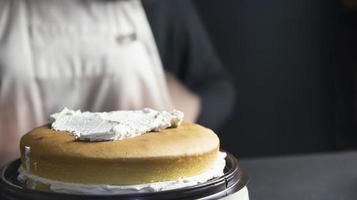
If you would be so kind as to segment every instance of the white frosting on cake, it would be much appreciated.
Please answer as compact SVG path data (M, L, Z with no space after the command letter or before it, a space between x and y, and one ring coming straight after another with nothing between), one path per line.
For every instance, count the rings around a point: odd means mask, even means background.
M29 156L31 152L31 148L29 146L25 146L24 150L25 164L25 169L28 173L30 170L30 160Z
M121 194L147 192L153 192L162 191L180 188L191 186L206 182L211 179L222 176L224 174L225 162L226 153L220 152L218 155L214 165L209 169L205 172L199 175L195 176L172 181L158 182L136 185L127 185L123 186L115 185L97 185L85 184L67 183L48 179L44 178L28 173L27 171L20 168L19 170L20 174L19 173L18 179L23 182L27 180L30 180L48 185L52 191L61 193L76 194Z
M170 112L166 111L157 111L152 109L146 108L142 110L128 111L97 112L82 112L79 110L76 111L65 108L61 111L51 115L52 129L59 131L65 131L72 134L80 140L98 141L119 140L135 137L151 131L159 131L166 128L179 126L183 119L183 112L176 110Z

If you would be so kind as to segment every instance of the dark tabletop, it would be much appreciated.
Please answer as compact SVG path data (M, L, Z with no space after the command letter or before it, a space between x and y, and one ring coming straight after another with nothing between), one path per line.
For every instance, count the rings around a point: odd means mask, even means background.
M251 200L340 200L357 200L357 152L342 152L336 153L294 156L252 159L242 159L240 162L241 167L247 171L250 177L250 182L248 185Z

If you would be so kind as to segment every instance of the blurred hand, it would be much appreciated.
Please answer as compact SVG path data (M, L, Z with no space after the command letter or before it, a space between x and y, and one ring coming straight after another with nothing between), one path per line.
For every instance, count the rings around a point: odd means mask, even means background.
M184 112L185 116L185 118L184 116L185 121L194 122L196 122L200 112L200 108L201 104L199 96L194 93L171 74L166 72L167 73L165 73L169 91L173 104L174 107L179 110L183 112Z

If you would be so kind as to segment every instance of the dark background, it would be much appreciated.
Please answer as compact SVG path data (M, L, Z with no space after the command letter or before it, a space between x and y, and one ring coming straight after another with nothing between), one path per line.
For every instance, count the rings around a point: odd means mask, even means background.
M218 132L222 142L222 147L240 157L263 156L287 154L295 154L336 150L353 147L354 128L354 85L353 81L355 53L353 39L357 34L354 30L355 18L353 12L347 11L340 1L324 0L301 0L297 1L275 0L194 0L195 5L217 51L219 56L234 79L236 87L237 97L236 106L230 119Z

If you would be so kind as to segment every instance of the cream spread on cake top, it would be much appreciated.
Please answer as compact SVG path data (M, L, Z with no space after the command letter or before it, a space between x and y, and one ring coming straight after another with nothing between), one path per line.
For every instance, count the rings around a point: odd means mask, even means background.
M51 115L51 125L53 130L67 132L73 135L80 140L99 141L120 140L135 137L151 131L159 131L166 128L174 127L178 127L181 123L183 119L183 113L177 110L167 111L159 111L148 108L142 110L126 111L98 112L82 112L79 110L76 111L65 108L61 111Z

